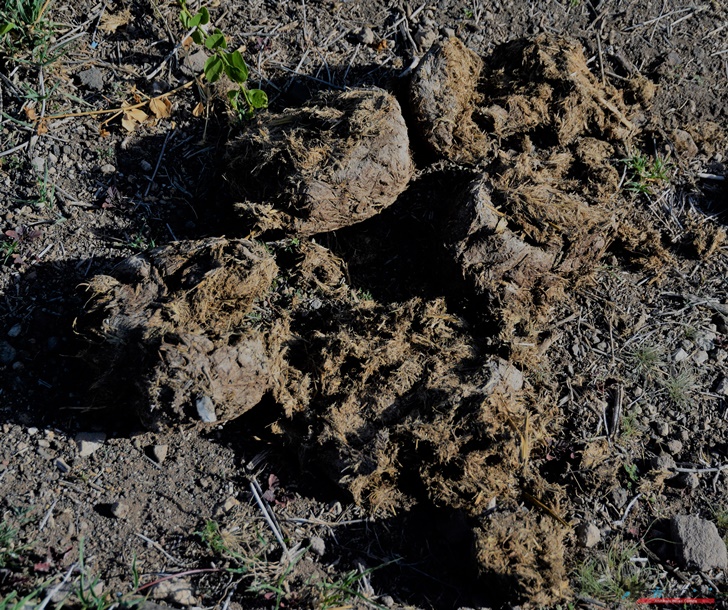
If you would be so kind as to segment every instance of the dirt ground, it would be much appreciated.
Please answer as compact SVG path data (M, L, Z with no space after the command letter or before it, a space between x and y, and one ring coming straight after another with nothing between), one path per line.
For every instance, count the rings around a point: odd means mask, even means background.
M557 0L472 2L240 1L208 3L211 19L249 64L251 85L266 91L271 105L249 122L236 118L226 103L227 80L211 86L200 78L206 56L185 34L177 2L50 2L24 15L0 8L0 23L13 22L0 47L0 608L173 606L211 608L628 608L642 597L713 598L715 607L728 607L728 564L686 562L670 519L693 514L715 525L719 539L728 537L728 205L728 5L680 0Z

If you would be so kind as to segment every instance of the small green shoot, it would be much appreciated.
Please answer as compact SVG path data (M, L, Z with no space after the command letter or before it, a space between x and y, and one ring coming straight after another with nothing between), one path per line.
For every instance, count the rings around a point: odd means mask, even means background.
M192 30L191 37L195 43L202 45L212 53L204 65L204 75L208 82L213 83L219 80L224 73L238 87L227 92L228 100L232 108L241 116L247 119L252 118L256 110L267 108L268 104L267 94L262 90L248 87L246 83L249 75L249 70L239 50L227 51L228 43L226 38L219 28L215 28L210 34L205 27L211 21L208 9L204 6L193 15L188 8L186 0L178 0L181 9L180 19L185 28Z
M637 548L633 546L622 547L616 542L611 545L606 554L593 559L588 560L580 566L576 573L576 578L582 594L587 596L611 604L622 603L627 599L638 597L645 587L646 580L640 570L631 560L637 553Z
M658 156L651 159L642 153L637 153L632 156L622 161L627 166L630 176L626 184L627 190L639 194L652 195L655 189L668 183L670 179L672 171L670 166L665 159Z
M695 380L692 373L686 369L672 372L663 382L663 386L670 400L678 406L684 406L688 404L690 400L692 391L695 385Z
M660 368L661 363L662 365L663 351L659 347L647 344L644 344L637 347L628 354L629 361L634 365L636 372L648 378L653 377Z

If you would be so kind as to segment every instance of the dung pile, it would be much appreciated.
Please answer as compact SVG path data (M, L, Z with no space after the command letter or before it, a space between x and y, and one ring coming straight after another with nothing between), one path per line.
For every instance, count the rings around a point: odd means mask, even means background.
M276 262L262 246L248 241L218 238L195 242L180 242L128 259L116 269L115 277L103 275L94 277L85 288L91 295L83 315L77 322L77 330L90 341L85 358L99 368L94 395L100 407L111 404L123 397L131 402L146 425L155 428L192 421L224 421L240 415L258 403L266 391L273 386L276 363L270 337L253 328L247 319L256 301L267 293L277 272Z
M639 108L626 106L621 91L598 81L588 69L582 46L574 41L548 34L503 44L483 60L453 38L432 47L413 76L410 95L420 135L435 153L449 160L480 165L482 173L455 198L445 232L445 244L476 292L485 297L489 313L500 323L503 341L531 339L552 305L589 272L621 228L614 201L621 178L614 164L618 154L623 158L638 130L633 120Z
M281 408L277 429L373 515L387 516L424 501L466 515L473 528L475 560L482 573L502 581L522 601L546 605L567 595L564 551L569 507L560 488L548 485L531 461L547 437L558 435L558 407L545 396L534 396L520 369L482 348L499 343L479 336L440 299L411 298L388 304L364 298L351 286L345 263L306 236L358 223L392 204L405 189L413 173L406 128L396 100L381 90L361 90L322 95L306 107L264 117L228 146L229 176L242 201L236 207L250 231L262 234L276 230L302 237L262 245L244 240L211 239L179 243L128 260L113 277L97 276L88 285L92 295L78 328L90 339L89 359L104 363L96 383L99 400L131 390L139 413L150 426L197 421L225 421L246 412L268 392ZM615 235L626 235L613 200L620 177L613 164L635 133L635 108L626 106L619 91L594 79L578 43L544 35L506 44L482 60L454 39L434 46L413 76L412 97L419 134L439 157L476 166L466 183L450 189L432 219L433 250L455 259L467 281L469 293L500 326L501 338L512 346L541 332L551 306L590 273Z
M472 163L487 160L499 150L517 147L526 150L532 145L540 148L577 145L582 138L594 137L603 140L624 142L636 132L637 128L629 116L636 110L625 106L622 92L609 85L600 83L589 71L581 44L573 40L546 34L517 40L498 46L491 55L482 60L455 38L435 44L424 57L411 78L410 100L420 135L437 155L453 161Z
M393 203L406 187L413 173L407 129L398 102L391 94L378 89L323 94L305 107L262 116L257 123L228 145L228 175L234 190L243 199L235 207L248 229L255 232L278 229L306 236L333 230L368 219Z

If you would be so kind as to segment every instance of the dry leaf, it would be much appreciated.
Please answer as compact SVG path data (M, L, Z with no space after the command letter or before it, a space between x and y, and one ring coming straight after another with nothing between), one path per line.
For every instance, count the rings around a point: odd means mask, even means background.
M150 100L149 105L151 112L159 119L166 118L170 117L171 113L171 102L166 98L158 97Z
M24 108L24 112L26 116L27 119L31 121L35 121L38 117L37 113L36 112L34 104L33 106L27 106Z
M203 115L204 111L204 105L200 102L199 101L193 110L192 113L194 117L199 117Z
M109 33L114 33L120 27L128 24L131 19L131 11L127 9L115 14L104 13L101 19L98 27L103 31Z
M137 126L145 121L149 118L148 114L138 108L125 108L124 111L122 121L122 125L127 131L132 132L136 129Z

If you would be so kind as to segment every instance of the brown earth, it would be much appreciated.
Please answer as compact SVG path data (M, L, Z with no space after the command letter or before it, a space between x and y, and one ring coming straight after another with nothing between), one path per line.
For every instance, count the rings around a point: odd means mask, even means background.
M726 535L728 296L725 230L726 8L717 3L692 6L650 2L441 4L393 8L377 2L251 3L209 7L216 24L244 50L256 84L268 91L272 108L242 126L226 113L223 94L199 82L170 96L171 106L147 101L184 83L200 69L188 44L160 64L183 34L175 5L52 6L54 40L34 39L35 56L14 31L2 46L3 166L2 317L7 335L0 344L2 411L0 593L40 599L67 575L52 603L88 607L87 583L98 575L101 608L147 594L176 606L295 607L551 607L615 605L649 593L721 595L725 573L682 570L661 539L666 518L693 513L714 521ZM67 116L87 108L121 107L122 101L139 103L146 114ZM38 53L76 35L60 57L42 65ZM592 524L601 534L593 548L579 543L579 526ZM94 447L78 432L103 433Z

